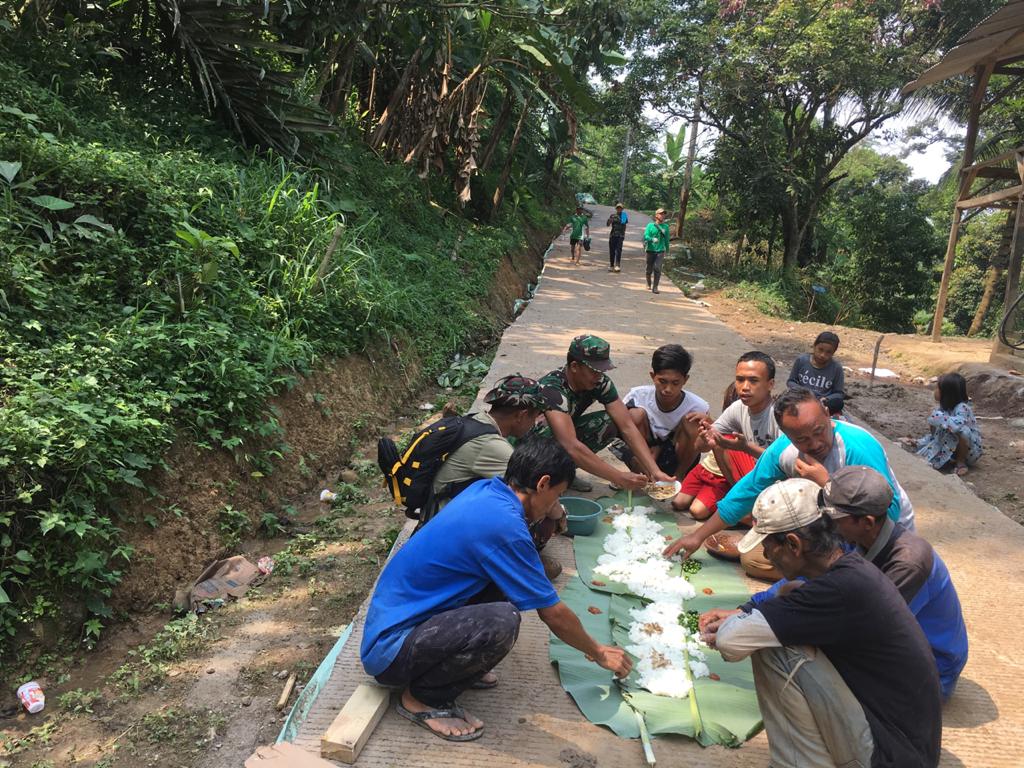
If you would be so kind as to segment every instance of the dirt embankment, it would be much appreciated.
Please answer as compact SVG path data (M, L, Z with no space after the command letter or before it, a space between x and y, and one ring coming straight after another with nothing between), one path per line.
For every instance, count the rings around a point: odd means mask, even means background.
M878 365L900 374L899 379L876 379L872 386L869 375L857 372L860 367L870 367L879 332L856 328L786 320L763 315L743 302L727 298L720 291L706 296L711 311L760 349L772 355L778 363L777 384L783 387L795 357L809 350L817 333L831 329L840 336L840 347L836 356L846 368L846 388L850 398L847 411L893 440L919 437L927 432L926 418L935 406L933 376L959 370L968 380L968 386L982 431L985 454L976 466L964 479L977 495L1024 525L1024 422L1024 377L996 371L987 365L992 341L969 338L944 339L941 344L934 344L924 337L910 334L886 334L881 344Z
M126 531L137 554L113 601L124 620L105 630L95 651L66 657L47 654L24 660L24 672L38 679L47 693L47 709L32 717L14 707L0 708L0 767L10 755L14 765L80 765L84 767L235 768L259 745L274 742L285 716L275 706L287 673L298 674L298 692L367 594L404 519L381 487L374 459L376 435L399 435L427 417L418 404L447 397L418 367L414 353L398 344L327 363L273 402L289 448L270 473L258 477L226 451L198 451L184 435L167 457L167 471L152 479L162 497L156 502L130 499L126 507L141 521ZM177 585L189 583L212 559L241 553L254 562L262 555L275 555L278 566L265 584L189 625L187 619L164 628L169 613L144 609L169 603ZM481 299L481 312L490 322L492 333L476 341L479 348L490 347L512 317L512 304L536 278L550 237L533 232L527 252L508 255L498 267L489 294ZM227 548L221 531L225 507L244 512L254 523L265 513L277 514L288 529L273 538L249 539ZM319 502L320 488L343 490L346 500L332 505Z
M226 508L243 511L256 524L264 513L276 515L286 524L290 521L285 509L293 499L322 481L332 469L343 466L362 437L375 433L426 383L414 351L398 343L382 344L361 354L328 361L310 377L300 378L294 388L270 402L284 431L287 448L270 473L260 473L225 450L200 450L184 435L166 457L167 470L152 479L160 495L156 500L133 499L129 504L128 518L140 521L126 530L128 541L135 549L132 565L112 599L117 610L129 612L172 600L175 586L189 582L212 560L228 555L221 530ZM525 294L527 284L536 280L550 236L532 231L526 252L506 255L497 269L489 294L481 299L481 313L490 321L491 335L477 340L478 348L490 344L512 318L512 302Z

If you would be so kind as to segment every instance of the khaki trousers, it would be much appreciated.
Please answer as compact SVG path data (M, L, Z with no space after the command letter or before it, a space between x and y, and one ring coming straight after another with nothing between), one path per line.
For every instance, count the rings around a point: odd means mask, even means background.
M759 545L749 552L741 554L740 563L747 575L753 578L773 582L780 580L782 576L765 556L763 545Z
M757 696L768 738L772 768L869 768L874 747L873 738L862 707L827 657L817 649L809 646L791 646L758 650L751 656Z

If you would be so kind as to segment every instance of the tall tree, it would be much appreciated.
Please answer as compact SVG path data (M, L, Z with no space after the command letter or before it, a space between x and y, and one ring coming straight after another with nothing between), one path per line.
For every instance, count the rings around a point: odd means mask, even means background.
M698 72L703 72L703 118L719 132L712 163L723 183L732 184L736 198L772 218L777 214L782 224L784 269L791 275L801 261L809 258L815 223L826 195L842 176L835 169L848 151L902 109L898 89L924 67L939 46L949 41L948 19L961 20L977 10L946 12L922 3L866 0L733 0L720 4L714 0L672 1L656 5L656 21L644 38L645 71L652 84L652 103L680 117L688 116ZM753 203L759 199L775 199L776 211Z

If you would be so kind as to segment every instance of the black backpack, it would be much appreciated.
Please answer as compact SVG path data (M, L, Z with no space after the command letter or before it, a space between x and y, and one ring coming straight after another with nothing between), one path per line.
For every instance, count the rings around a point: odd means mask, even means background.
M479 477L459 483L450 483L437 494L433 494L433 481L440 468L449 455L470 440L486 434L499 434L493 425L482 423L469 414L465 416L447 416L433 423L413 436L404 452L400 453L394 441L386 437L378 439L377 460L384 477L384 482L397 504L404 507L408 517L424 523L436 514L438 501L455 496Z

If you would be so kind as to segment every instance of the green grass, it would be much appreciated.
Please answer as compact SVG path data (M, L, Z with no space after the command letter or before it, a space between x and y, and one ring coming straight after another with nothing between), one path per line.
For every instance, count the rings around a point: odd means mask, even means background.
M204 647L211 638L211 625L207 620L194 613L190 613L180 618L171 621L146 644L129 651L130 659L111 675L111 681L118 684L128 693L137 693L162 681L166 676L170 664Z
M786 296L780 288L778 283L758 283L746 281L742 281L727 288L724 293L727 298L748 302L754 306L761 312L766 315L783 318L791 318L791 310Z

